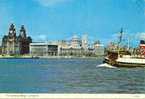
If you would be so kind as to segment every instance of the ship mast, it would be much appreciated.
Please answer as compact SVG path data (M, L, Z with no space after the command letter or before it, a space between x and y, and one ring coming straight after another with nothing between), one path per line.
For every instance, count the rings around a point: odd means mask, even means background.
M127 50L131 49L130 48L130 37L128 37L128 46Z
M122 41L123 32L123 28L121 28L121 30L119 34L119 38L118 45L118 58L120 55L119 56L120 53L120 45Z

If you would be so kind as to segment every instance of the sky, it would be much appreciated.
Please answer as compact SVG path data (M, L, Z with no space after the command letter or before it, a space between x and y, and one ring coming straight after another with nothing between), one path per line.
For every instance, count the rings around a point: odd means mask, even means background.
M19 34L20 27L21 25L25 25L27 32L28 35L32 37L33 41L48 40L63 40L61 39L68 40L72 35L76 34L80 36L84 34L87 34L92 41L99 40L104 44L106 44L117 38L117 34L120 30L123 27L124 31L132 40L134 42L137 42L141 39L145 39L145 0L0 0L0 35L2 39L2 36L8 33L8 29L10 24L13 23L15 24L17 30L17 34ZM136 41L135 40L136 36L137 37Z

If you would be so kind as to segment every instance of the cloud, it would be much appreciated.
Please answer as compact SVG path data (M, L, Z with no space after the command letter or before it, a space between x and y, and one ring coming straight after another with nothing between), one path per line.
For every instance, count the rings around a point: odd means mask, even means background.
M37 36L34 38L34 41L39 41L37 40L42 41L47 41L47 35L41 34Z
M33 0L36 1L43 6L48 7L60 4L72 1L73 0Z
M143 33L138 33L136 34L136 38L141 40L145 40L145 32L141 32Z

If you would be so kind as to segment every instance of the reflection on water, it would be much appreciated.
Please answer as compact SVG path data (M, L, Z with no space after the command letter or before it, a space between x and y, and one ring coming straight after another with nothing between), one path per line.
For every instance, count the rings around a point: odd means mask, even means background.
M18 92L25 93L37 93L35 92L44 93L145 93L145 68L109 68L95 67L102 63L102 59L10 59L12 60L5 59L1 59L0 62L0 92L9 92L9 93L13 92L20 93Z

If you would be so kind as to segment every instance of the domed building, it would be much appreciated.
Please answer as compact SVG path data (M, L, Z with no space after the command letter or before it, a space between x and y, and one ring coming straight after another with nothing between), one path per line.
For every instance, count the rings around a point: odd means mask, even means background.
M75 35L72 37L71 44L71 48L81 48L81 41L77 35Z
M32 41L31 37L27 37L26 33L26 29L25 29L24 25L21 26L20 33L17 37L16 32L16 30L14 24L11 24L9 30L8 35L5 35L2 40L2 54L13 55L20 54L24 55L22 54L28 54L29 52L29 45Z

